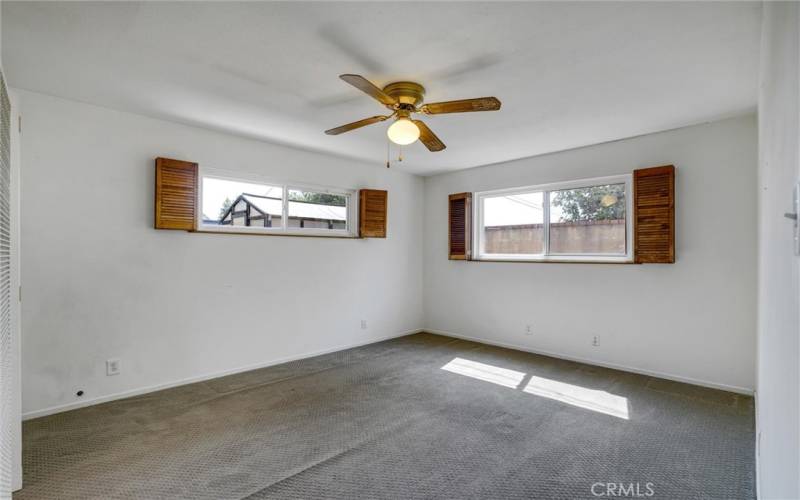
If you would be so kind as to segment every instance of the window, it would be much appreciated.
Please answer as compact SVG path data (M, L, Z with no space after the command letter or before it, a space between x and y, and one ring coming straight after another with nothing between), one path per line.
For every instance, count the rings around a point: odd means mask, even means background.
M492 254L536 255L544 253L544 193L540 191L481 197L481 202L483 213L483 232L482 236L483 248L481 253Z
M215 175L202 175L200 199L202 207L198 226L201 230L282 234L295 234L329 236L355 236L353 191L331 188L307 187L291 184L229 178Z
M583 254L596 255L626 255L626 208L625 183L616 183L569 189L549 191L549 249L551 254L579 255Z
M631 211L631 177L627 175L480 193L475 193L475 255L478 260L585 261L630 261L632 253L630 237L632 230L628 215Z
M290 228L311 228L347 230L347 196L316 191L290 189L288 197L288 224Z

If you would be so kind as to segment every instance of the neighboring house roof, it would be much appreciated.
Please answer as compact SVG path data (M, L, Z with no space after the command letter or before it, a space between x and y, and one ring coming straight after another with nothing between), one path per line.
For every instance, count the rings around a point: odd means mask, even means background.
M278 216L282 215L282 200L279 198L256 196L258 195L243 194L239 197L254 206L260 213ZM231 206L235 206L238 202L238 201Z
M347 221L347 208L343 207L327 205L298 201L289 201L289 216L293 217L309 219L335 220ZM266 215L282 216L282 200L279 198L260 196L245 193L241 195L231 204L231 208L235 207L241 199L247 202L258 211ZM227 217L230 208L222 218Z

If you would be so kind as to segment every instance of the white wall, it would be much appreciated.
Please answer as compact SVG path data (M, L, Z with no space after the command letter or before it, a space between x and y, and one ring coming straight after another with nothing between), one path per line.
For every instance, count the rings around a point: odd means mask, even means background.
M19 91L24 127L22 136L23 168L22 242L23 246L23 412L28 417L100 398L371 341L419 329L422 325L422 180L396 169L339 159L28 92ZM369 240L225 235L153 230L153 160L156 155L195 161L200 165L322 185L389 189L388 238ZM106 377L105 359L121 357L122 374ZM366 331L359 328L362 317L369 323Z
M760 149L759 182L759 245L757 401L757 422L759 438L758 479L760 498L769 499L800 498L800 345L800 266L792 251L792 222L783 216L784 212L791 212L792 187L800 177L800 64L800 6L793 2L766 2L764 6L759 107L759 141Z
M425 178L425 324L428 329L548 353L746 392L754 388L756 305L756 117L752 115L553 154ZM447 194L492 189L627 173L638 168L672 163L676 166L676 263L672 265L633 265L464 262L447 260ZM590 345L593 335L600 335L600 347ZM533 325L533 336L524 335L525 324Z

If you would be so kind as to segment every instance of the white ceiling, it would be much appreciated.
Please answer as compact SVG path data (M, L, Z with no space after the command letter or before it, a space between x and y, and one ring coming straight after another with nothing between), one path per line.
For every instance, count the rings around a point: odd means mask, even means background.
M449 147L441 153L430 153L419 142L407 148L401 169L426 174L504 161L668 129L750 111L755 108L761 3L569 3L335 3L187 3L50 3L2 1L3 65L12 86L167 119L380 163L386 159L386 122L338 136L324 136L324 129L384 112L384 108L337 78L340 73L360 73L379 85L408 78L427 86L427 102L493 95L504 103L501 111L426 117L426 121Z

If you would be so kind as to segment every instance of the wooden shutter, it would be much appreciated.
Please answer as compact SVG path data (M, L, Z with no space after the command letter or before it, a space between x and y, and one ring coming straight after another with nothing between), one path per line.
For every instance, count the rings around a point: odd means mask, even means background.
M449 231L449 260L471 260L471 203L472 193L460 193L449 195L449 215L448 219Z
M386 238L387 214L388 192L384 190L365 189L361 189L359 193L359 236L362 238Z
M633 175L634 235L634 246L635 262L640 263L675 263L674 178L675 167L671 165L635 170Z
M156 158L155 188L155 229L164 229L193 230L196 229L198 168L196 163L182 161L164 158Z

